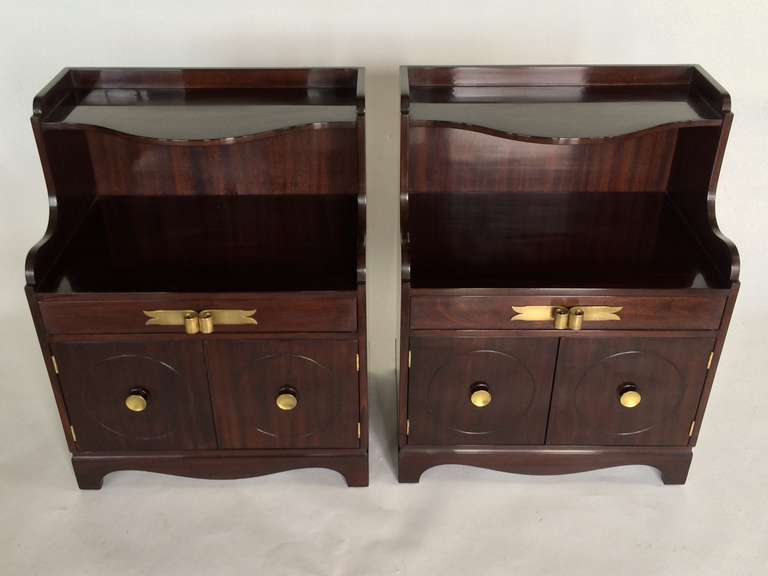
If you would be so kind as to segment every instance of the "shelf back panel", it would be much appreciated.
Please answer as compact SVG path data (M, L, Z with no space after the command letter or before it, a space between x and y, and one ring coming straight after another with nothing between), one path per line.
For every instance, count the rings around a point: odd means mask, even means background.
M435 126L412 126L409 131L408 185L411 193L448 191L455 192L491 191L510 192L554 192L603 191L618 192L661 191L666 190L678 129L659 130L628 137L606 140L600 143L569 145L535 143L514 140L474 130Z
M357 142L357 129L340 127L318 128L309 127L279 132L269 137L247 138L208 144L175 144L135 138L101 130L87 130L87 138L96 184L96 193L100 196L153 196L295 194L356 194L358 189Z

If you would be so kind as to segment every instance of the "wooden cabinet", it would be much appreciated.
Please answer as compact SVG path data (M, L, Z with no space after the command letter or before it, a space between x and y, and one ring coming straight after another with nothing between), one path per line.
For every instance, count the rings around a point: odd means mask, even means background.
M355 68L314 68L310 69L65 69L35 98L32 122L52 206L48 233L30 252L26 263L27 294L80 487L99 488L106 473L129 469L212 478L247 477L298 468L323 467L339 471L350 485L368 485L368 456L365 290L365 196L363 71Z
M466 464L519 473L552 474L644 463L659 469L666 484L685 482L738 289L739 259L735 246L720 232L713 217L715 187L732 118L729 95L699 66L453 67L402 67L401 184L402 311L399 374L399 477L402 482L417 482L425 469L442 464Z
M265 448L354 448L358 447L359 401L356 361L357 342L353 340L296 340L280 341L258 340L222 340L206 342L206 347L216 425L222 449Z
M473 444L539 444L544 443L557 347L557 338L447 338L414 336L411 346L412 369L409 390L410 423L409 442L428 445Z
M79 449L86 451L215 449L217 445L201 342L162 340L134 341L90 341L56 342L52 346L60 376L60 382L70 421L78 433L77 442Z

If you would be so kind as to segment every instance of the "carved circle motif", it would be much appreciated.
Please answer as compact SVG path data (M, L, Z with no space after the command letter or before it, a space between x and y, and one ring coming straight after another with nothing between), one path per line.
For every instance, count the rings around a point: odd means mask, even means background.
M148 356L128 354L109 356L94 365L95 386L83 387L81 398L86 411L93 421L106 430L121 437L144 440L154 440L166 437L175 431L177 407L180 403L188 405L193 402L184 385L182 376L172 365ZM163 386L153 390L153 405L163 406L163 411L157 412L150 408L140 412L134 412L126 409L125 403L126 395L147 382L157 382L162 380Z
M494 350L477 350L453 356L433 373L427 391L427 412L434 418L444 419L448 428L460 434L475 435L492 434L513 420L529 411L534 401L536 392L534 378L524 363L512 355ZM493 393L493 401L480 410L469 401L469 393L472 385L479 381L485 382ZM457 375L471 374L470 380L457 379Z
M675 365L659 354L643 351L627 351L608 356L593 364L585 370L575 387L573 395L574 407L579 416L580 425L598 430L604 434L626 436L644 433L675 417L685 392L684 379ZM626 382L633 382L642 396L642 402L631 409L624 408L618 400L617 390ZM598 420L594 416L596 411L602 416Z

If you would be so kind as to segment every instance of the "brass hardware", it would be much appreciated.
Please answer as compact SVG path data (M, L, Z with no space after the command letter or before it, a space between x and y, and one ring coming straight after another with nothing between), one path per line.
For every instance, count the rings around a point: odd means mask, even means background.
M707 370L710 370L713 360L714 355L714 351L710 352L707 363Z
M185 331L189 334L193 334L197 333L196 323L194 320L198 316L195 310L156 310L152 311L142 311L149 318L144 325L173 326L185 326Z
M412 353L410 349L408 352L408 368L411 368L412 366Z
M278 408L285 411L289 411L295 409L298 403L298 399L294 390L290 388L285 388L280 391L275 401Z
M581 330L584 321L601 321L620 320L619 313L624 307L594 306L576 306L569 308L562 306L522 306L513 308L515 315L510 318L511 321L543 322L553 320L554 328L560 330L568 328L574 330Z
M206 310L199 313L198 316L200 332L203 334L210 334L214 332L214 323L212 311Z
M409 436L411 427L410 425L410 421L408 418L406 421L406 436Z
M475 384L471 387L470 402L476 407L481 408L489 405L492 401L492 396L490 392L489 387L486 383L480 382Z
M587 322L602 321L617 321L621 320L619 314L623 309L623 307L601 306L578 306L578 308L583 311L583 320Z
M696 422L697 421L693 420L690 427L689 432L689 437L690 439L693 435L695 427Z
M554 320L554 328L558 330L568 329L569 312L568 308L558 306L554 307L552 312Z
M579 307L574 307L569 310L568 324L568 328L576 331L581 330L583 325L585 313L583 309Z
M70 425L69 430L70 428L71 437L73 442L76 443L77 443L77 439L74 426L72 425Z
M359 353L356 353L356 371L360 372L360 357Z
M164 310L142 311L149 318L145 325L178 326L184 326L186 333L192 335L201 332L205 334L213 333L215 325L258 325L257 319L251 317L256 313L256 309L248 310L220 309L212 309L199 312L192 310Z
M361 424L359 421L357 424L357 438L360 439L361 439Z
M527 321L536 322L552 320L554 317L554 311L563 307L555 306L522 306L520 307L513 307L513 311L517 314L510 318L511 321Z
M59 374L59 369L56 358L54 355L51 355L51 358L52 364L55 374Z
M199 321L198 314L193 311L189 311L184 314L184 324L185 332L190 335L198 334L199 330Z
M125 405L131 412L142 412L146 410L148 405L148 393L145 389L139 388L130 389L129 395L125 398Z
M634 408L639 405L642 399L641 394L640 394L636 385L631 383L627 383L619 387L619 402L621 406L629 409Z

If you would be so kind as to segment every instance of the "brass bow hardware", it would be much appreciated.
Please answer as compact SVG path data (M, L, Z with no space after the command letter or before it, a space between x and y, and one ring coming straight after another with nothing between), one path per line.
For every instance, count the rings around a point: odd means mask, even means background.
M538 322L553 321L553 328L560 330L568 328L572 330L580 330L585 322L617 321L621 319L619 313L624 307L600 306L574 306L569 308L564 306L523 306L512 308L516 314L509 319L513 321L521 321Z
M252 316L256 313L256 309L248 310L222 309L207 309L199 312L192 310L164 310L142 311L149 318L144 325L177 326L184 326L186 333L191 335L199 333L212 334L216 325L257 325L258 321Z

